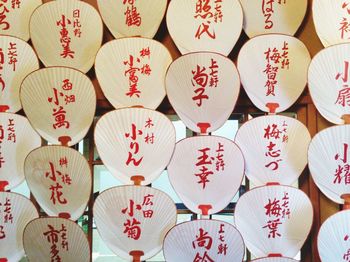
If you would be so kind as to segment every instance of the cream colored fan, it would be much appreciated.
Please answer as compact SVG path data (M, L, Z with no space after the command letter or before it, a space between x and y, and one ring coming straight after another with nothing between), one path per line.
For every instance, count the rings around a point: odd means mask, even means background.
M166 19L168 30L177 47L182 54L198 51L206 51L217 52L227 56L231 51L235 45L242 31L243 17L243 12L239 0L213 1L199 1L177 0L172 0L169 4Z
M124 259L136 261L147 260L159 252L162 248L163 240L166 234L176 223L176 208L174 203L170 197L161 191L149 187L137 186L122 186L109 189L101 193L96 199L93 210L96 226L101 237L110 249L119 256Z
M40 216L39 215L34 205L30 200L23 196L19 194L7 192L0 192L0 261L11 262L16 262L20 260L24 256L23 243L23 232L27 224L32 220Z
M71 146L79 142L86 134L93 120L96 104L96 96L93 84L89 78L79 71L71 68L61 67L51 67L38 70L27 76L22 83L21 88L20 96L24 111L33 126L43 138L51 143Z
M245 32L250 38L259 35L271 33L281 33L290 35L294 35L300 26L306 13L308 0L291 0L293 1L285 0L272 1L252 0L240 0L244 14L244 25L243 27Z
M153 38L159 27L164 16L167 5L167 0L146 0L141 1L137 0L125 0L121 1L109 0L97 0L98 7L104 22L115 38L119 38L129 36L139 36Z
M274 256L295 257L304 243L311 229L313 218L313 209L311 201L305 193L298 189L288 186L283 186L276 185L272 186L266 186L254 188L240 197L235 208L235 223L238 229L241 233L246 244L251 253L257 257Z
M235 137L235 141L242 151L244 156L246 165L245 174L255 185L264 185L270 183L277 183L287 185L292 185L300 175L304 169L307 163L307 151L311 138L308 129L299 121L293 118L279 115L270 115L255 118L247 122L240 127Z
M176 144L175 150L170 163L167 168L170 181L176 192L187 207L193 212L198 214L207 215L217 213L226 207L231 201L237 192L241 184L244 173L244 161L242 153L236 144L226 138L214 136L197 136L182 140Z
M299 260L295 260L291 258L281 257L265 257L267 258L263 258L252 260L252 262L296 262Z
M109 42L102 47L97 54L95 64L95 69L97 78L106 97L115 108L134 106L142 106L152 109L156 109L160 104L165 96L165 91L164 80L167 69L172 60L171 56L167 48L160 43L154 40L145 38L123 38Z
M214 131L223 125L232 112L238 98L240 87L240 81L238 72L233 62L229 59L219 54L206 52L199 52L185 55L178 58L169 67L166 77L166 88L168 97L175 110L184 123L192 130L198 133L206 133Z
M25 251L29 261L41 262L54 261L65 261L88 262L90 261L90 249L88 240L82 229L75 223L67 219L52 217L48 217L46 218L39 218L32 221L25 228L23 236L23 243Z
M172 228L167 234L164 241L164 255L167 262L178 262L181 256L181 261L188 262L198 261L237 262L242 262L244 257L245 249L244 243L241 234L235 227L228 223L217 220L196 220L179 224Z
M77 151L68 147L56 146L45 146L33 150L27 157L24 164L24 169L27 183L36 200L46 213L50 216L56 216L68 218L74 221L78 219L85 211L91 193L92 181L90 168L85 158Z
M164 115L156 111L142 108L125 108L109 112L101 117L96 125L94 137L97 150L103 162L112 174L114 176L125 184L140 184L145 185L149 184L159 176L168 164L173 153L175 145L175 130L170 120Z
M280 34L269 34L255 37L248 41L241 49L237 61L243 87L254 104L262 111L274 113L283 111L290 107L297 99L303 91L307 82L307 77L308 67L311 60L310 55L306 47L301 41L294 37Z
M4 191L9 190L21 184L24 180L24 167L23 167L25 159L29 152L41 145L41 138L34 130L27 119L24 117L16 114L8 113L0 113L0 191Z
M103 29L102 19L95 8L83 1L73 0L62 0L58 1L51 1L44 4L37 8L31 16L29 28L33 45L41 61L47 66L69 66L80 70L85 73L92 67L96 54L102 43Z

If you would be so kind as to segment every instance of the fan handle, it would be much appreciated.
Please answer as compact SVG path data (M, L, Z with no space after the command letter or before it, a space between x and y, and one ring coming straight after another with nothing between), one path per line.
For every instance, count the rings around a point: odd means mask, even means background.
M8 262L7 258L0 258L0 262Z
M349 210L350 208L350 194L342 194L341 197L344 201L344 203L342 207L342 210Z
M344 124L350 124L350 115L349 114L346 114L342 115L341 119L344 120Z
M211 125L210 123L197 123L197 128L198 126L200 130L200 134L203 135L207 134L208 133L207 131L209 127L210 129Z
M0 192L5 192L5 187L9 185L9 182L7 181L0 181ZM2 262L1 259L0 262Z
M141 262L141 256L145 255L144 254L144 252L139 250L133 250L135 251L130 251L129 253L133 258L133 262Z
M69 136L60 136L58 139L58 140L61 144L63 146L68 146L68 144L71 140L71 137Z
M132 181L133 181L135 186L140 186L142 181L146 181L145 180L144 176L138 175L134 176L133 176L129 179Z
M279 105L278 103L267 103L266 106L269 110L269 114L274 114L276 113L276 109L280 106Z
M8 105L0 105L0 112L5 112L10 109ZM0 261L1 262L1 259Z

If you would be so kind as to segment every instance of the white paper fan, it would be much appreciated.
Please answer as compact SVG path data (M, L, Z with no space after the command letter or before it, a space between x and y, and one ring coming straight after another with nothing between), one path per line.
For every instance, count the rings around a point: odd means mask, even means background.
M252 0L240 0L244 14L244 23L243 27L245 32L250 38L258 35L271 33L281 33L291 35L295 34L302 22L306 13L308 0L291 0L293 1L285 0L272 1Z
M29 261L41 262L54 261L65 261L90 262L90 249L88 240L82 229L75 223L66 219L54 217L49 217L47 218L39 218L32 221L25 228L23 236L23 243L25 251Z
M255 118L247 122L240 127L235 137L235 141L242 151L245 159L245 175L256 185L264 185L268 183L277 183L287 185L292 185L301 174L307 163L307 151L311 138L307 127L297 120L290 117L275 115L268 115Z
M305 193L298 189L288 186L262 186L249 191L240 197L235 208L235 224L242 235L246 245L252 254L257 257L264 257L270 255L280 255L286 257L295 257L304 243L308 235L312 225L313 217L313 208L310 200Z
M53 144L59 144L71 146L79 142L86 134L93 120L96 104L96 96L93 84L89 78L79 71L71 68L61 67L52 67L38 70L27 76L22 83L21 87L20 96L24 111L33 126L43 138Z
M24 117L16 114L8 113L0 113L0 191L9 190L24 182L24 167L23 167L25 159L29 152L41 145L41 138L34 130L27 119Z
M155 40L144 38L124 38L109 42L102 47L97 54L95 64L96 75L105 96L115 108L134 106L142 106L152 109L156 109L162 101L165 96L165 87L164 80L167 69L172 60L170 53L165 46Z
M188 262L199 261L242 262L244 257L245 249L244 243L240 232L231 224L217 220L196 220L179 224L172 228L167 234L164 240L164 255L167 262L178 262L181 256L181 261Z
M291 258L281 257L267 257L265 258L261 258L250 261L253 262L298 262L298 260L295 260Z
M31 201L25 197L19 194L7 192L0 192L0 261L16 262L20 260L24 255L23 244L23 232L27 224L32 220L40 216L39 215L35 207Z
M166 88L168 97L170 102L179 116L190 129L198 133L206 133L214 131L223 125L232 112L238 98L240 87L240 81L238 72L233 62L229 59L219 54L206 52L199 52L185 55L178 58L169 67L166 77Z
M130 0L119 1L111 0L97 0L98 7L104 22L107 26L115 38L118 38L128 36L139 36L153 38L157 31L164 16L167 5L167 0L142 0L144 1Z
M90 168L85 158L77 151L68 147L56 146L46 146L33 150L27 157L24 166L26 180L31 191L38 203L49 216L56 216L68 218L74 221L78 219L84 212L90 196L92 185L91 173Z
M159 176L168 164L172 155L175 145L175 129L170 120L164 115L156 111L142 108L126 108L109 112L100 118L95 127L95 142L97 150L103 162L112 174L118 179L126 184L140 184L145 185L149 184Z
M226 207L236 194L241 184L244 173L244 161L242 153L236 144L225 138L213 136L197 136L182 140L176 144L175 150L171 161L167 168L170 181L176 192L188 208L193 212L205 215L217 213Z
M33 45L41 61L47 66L69 66L80 70L85 73L92 67L96 54L102 43L103 27L102 20L96 9L89 4L83 1L73 0L61 0L59 1L51 1L42 5L35 10L30 20L30 34Z
M93 210L96 226L101 237L112 251L124 259L137 258L137 255L142 261L150 258L159 252L162 247L163 240L166 234L176 223L176 208L174 203L169 196L162 192L153 188L141 186L122 186L109 189L101 193L96 199Z
M308 67L311 60L310 55L305 45L299 40L291 36L275 34L267 35L254 37L245 44L240 51L237 62L243 86L249 97L255 105L262 111L274 113L283 111L290 107L297 99L303 91L307 82L307 77Z
M208 51L221 53L226 56L230 53L237 41L242 31L243 17L243 12L240 4L238 0L213 1L199 1L177 0L172 0L169 4L166 19L168 30L177 47L182 54L197 51Z

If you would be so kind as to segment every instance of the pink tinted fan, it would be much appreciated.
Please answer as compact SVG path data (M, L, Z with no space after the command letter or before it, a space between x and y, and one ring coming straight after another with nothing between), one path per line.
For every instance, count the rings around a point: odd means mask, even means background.
M256 259L255 259L250 262L297 262L299 261L291 258L281 257L278 256L276 257L271 256L273 257L268 257Z

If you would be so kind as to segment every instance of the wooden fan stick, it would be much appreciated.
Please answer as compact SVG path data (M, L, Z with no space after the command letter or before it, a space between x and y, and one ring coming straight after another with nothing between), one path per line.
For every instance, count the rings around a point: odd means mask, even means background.
M145 180L144 176L138 175L134 176L133 176L129 179L132 181L133 181L135 186L140 186L142 181L146 181Z
M139 250L134 250L136 251L130 251L129 253L133 258L133 262L141 262L141 256L145 255L144 254L144 252Z
M5 192L5 187L9 185L8 181L0 181L0 192Z
M344 115L340 118L344 120L344 124L350 124L350 115L348 114L346 114Z
M276 113L276 109L280 106L279 105L278 103L267 103L266 106L269 110L269 114L274 114Z
M58 138L58 140L61 144L63 146L68 146L68 144L71 140L71 137L69 136L62 136Z
M344 194L342 195L341 196L341 197L344 201L344 203L342 207L342 210L350 210L350 194Z
M8 105L0 105L0 112L5 112L10 109Z

